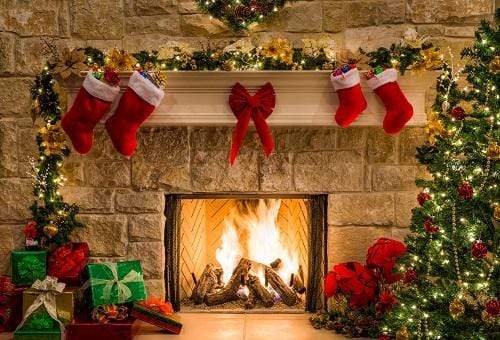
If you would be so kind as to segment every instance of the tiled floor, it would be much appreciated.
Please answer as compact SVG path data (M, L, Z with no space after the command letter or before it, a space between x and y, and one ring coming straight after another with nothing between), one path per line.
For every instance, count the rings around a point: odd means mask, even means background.
M183 323L183 329L180 335L169 335L157 332L158 330L145 324L141 329L141 334L134 338L136 340L158 340L162 339L183 340L339 340L344 338L331 332L324 330L317 330L311 327L308 320L310 314L223 314L201 313L180 313L181 322ZM0 334L0 340L4 340L11 339L13 335ZM108 339L111 340L120 340L118 339Z

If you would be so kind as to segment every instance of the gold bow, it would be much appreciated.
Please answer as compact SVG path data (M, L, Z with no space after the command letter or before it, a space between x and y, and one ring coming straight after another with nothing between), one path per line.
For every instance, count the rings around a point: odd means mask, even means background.
M59 75L64 79L68 78L73 74L80 77L80 73L88 68L86 64L84 63L85 59L85 55L83 50L74 49L70 51L68 48L64 48L60 56L58 63L54 66L53 73Z

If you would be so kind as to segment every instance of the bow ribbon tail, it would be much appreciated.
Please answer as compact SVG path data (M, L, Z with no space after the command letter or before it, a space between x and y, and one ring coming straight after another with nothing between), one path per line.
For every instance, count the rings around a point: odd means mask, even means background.
M252 116L253 120L261 142L264 152L267 157L273 152L274 148L274 141L271 132L267 123L263 115L259 112L254 112Z
M229 161L230 165L233 165L238 155L245 136L248 130L250 119L251 117L250 112L250 108L247 108L238 118L232 137L232 143L230 152L229 157Z

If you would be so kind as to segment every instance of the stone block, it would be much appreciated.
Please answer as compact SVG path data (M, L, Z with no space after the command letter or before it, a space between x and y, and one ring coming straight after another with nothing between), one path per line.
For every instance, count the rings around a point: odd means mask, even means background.
M398 240L402 242L404 242L405 238L411 233L410 229L405 227L403 228L393 227L392 230L392 239Z
M0 225L0 275L8 275L10 270L10 257L11 251L16 248L13 234L16 232L22 234L21 226L4 225Z
M378 22L381 15L379 11L380 9L380 2L376 1L350 1L344 4L344 12L346 16L346 23L347 27L361 27L366 26L377 25Z
M126 187L130 185L131 179L130 161L99 161L97 162L87 162L84 166L84 173L85 183L87 186L98 187Z
M395 193L395 205L394 203L395 211L395 225L401 227L409 227L411 223L412 213L412 209L418 206L417 199L417 191L413 191L411 192L405 192Z
M124 34L124 9L122 1L71 0L70 4L71 30L74 36L84 39L121 39Z
M7 33L0 33L0 73L9 72L13 71L14 59L14 35Z
M176 6L178 2L175 0L136 0L134 2L136 13L140 15L150 15L159 14L172 13L177 10Z
M161 188L181 190L190 190L189 162L190 154L187 128L150 128L141 130L138 136L138 147L136 153L132 159L132 183L135 187L153 189Z
M165 14L153 16L141 16L127 17L125 21L126 33L129 34L138 34L159 33L171 35L180 35L180 19L178 13L175 14Z
M363 181L364 175L362 154L358 151L322 151L318 152L305 152L297 153L294 158L294 177L295 187L297 191L306 192L312 192L319 191L323 192L346 191L359 191L363 190Z
M163 45L169 41L172 41L174 38L167 35L157 34L141 34L139 35L128 35L123 38L123 48L128 51L133 52L137 52L143 50L156 50ZM204 37L176 37L175 36L175 41L180 41L188 43L194 48L200 49L208 47L208 38Z
M386 134L382 129L378 128L372 128L367 130L366 153L367 159L370 164L377 163L394 164L396 160L396 137Z
M36 135L38 130L35 128L19 128L18 131L17 139L22 142L17 144L19 155L20 155L19 160L23 162L28 162L29 158L38 156L38 147L36 143Z
M101 126L97 126L94 130L93 140L93 144L91 149L89 153L85 155L85 158L92 161L123 161L124 159L122 155L115 149L105 129Z
M260 190L265 191L273 191L277 192L282 191L292 191L292 155L289 153L274 153L268 158L262 157L259 168Z
M0 179L0 221L5 222L25 222L25 220L31 216L29 209L34 199L32 193L32 181L27 179L9 178L4 179Z
M330 268L334 265L340 263L352 261L358 261L362 263L365 263L368 248L380 237L392 238L392 228L388 227L349 226L345 227L329 226L328 231L328 243L327 247L328 261L328 268Z
M379 3L379 24L397 24L405 22L406 8L406 0L384 0Z
M399 163L412 165L418 163L415 157L416 153L416 148L424 144L426 140L426 134L423 128L415 127L408 127L401 132L399 137L400 141L399 146Z
M228 127L196 127L191 130L190 135L190 144L192 149L195 150L211 151L212 150L222 151L223 150L227 151L230 144L231 144L232 128Z
M141 214L139 215L129 215L128 225L129 239L131 241L163 241L163 236L165 224L165 218L163 214Z
M259 187L258 153L255 151L247 151L241 150L233 166L230 166L228 160L228 150L224 151L195 151L192 161L191 169L193 190L202 192L221 191L257 191Z
M344 3L340 2L332 1L324 1L323 4L323 27L324 31L329 32L340 32L345 29L346 23L346 15Z
M413 23L455 22L463 24L465 18L467 22L476 22L480 20L477 20L492 13L492 4L490 0L479 0L475 1L461 0L450 1L446 0L430 1L422 0L414 0L409 3L408 9L409 17Z
M400 190L414 190L416 187L414 182L416 177L417 166L374 166L372 169L372 186L373 190L377 191Z
M31 103L30 94L31 80L28 78L0 78L0 88L5 89L10 89L7 91L0 91L0 117L15 115L23 117L28 116Z
M15 121L0 120L0 177L11 177L15 176L18 172L18 163L17 140L17 129Z
M162 242L133 242L129 244L128 251L128 259L137 259L141 261L141 265L143 270L143 274L145 279L158 279L163 278L165 263L164 247Z
M0 6L0 30L8 31L16 33L20 36L47 35L58 35L59 29L58 25L57 4L57 0L49 0L47 1L28 1L18 2L14 5L10 2L3 2Z
M445 34L446 36L455 37L460 37L473 38L476 27L474 26L448 26L450 27L445 27Z
M337 148L341 150L349 150L364 149L366 142L366 133L367 129L354 127L350 127L345 129L338 129L337 136Z
M108 256L113 257L126 256L127 250L127 217L120 215L79 215L78 219L84 224L84 228L76 228L71 239L75 241L88 242L91 256Z
M328 223L335 225L391 225L394 221L394 199L393 194L387 193L346 193L344 194L333 194L329 195L328 213Z
M229 31L228 27L222 22L214 18L211 19L208 15L204 14L190 14L181 16L180 24L181 24L182 33L187 36L203 36L207 37L218 36L223 35L228 33Z
M423 25L417 25L416 27L417 33L421 36L439 36L444 34L445 29L443 25L433 24L427 24Z
M337 130L336 128L328 127L321 127L319 128L279 128L273 129L273 134L275 139L276 151L279 152L286 151L284 152L293 151L330 151L335 150Z
M344 31L345 37L345 48L352 51L355 51L361 48L367 51L374 50L380 47L390 47L391 44L400 40L403 34L409 26L403 24L401 25L394 25L372 26L356 28L349 28Z
M113 206L113 189L105 188L72 187L66 186L60 189L61 193L67 203L76 203L80 208L80 213L108 213L112 212Z
M280 22L279 26L285 31L290 32L322 32L322 3L314 1L298 1L287 4L280 14Z
M83 185L84 180L84 176L83 163L70 161L65 161L61 170L61 174L64 175L67 180L65 185L72 186L79 186Z
M154 212L163 212L164 201L163 194L156 192L137 192L126 190L120 190L116 192L115 209L117 211L131 213Z
M165 296L165 291L166 291L165 287L165 283L163 279L148 279L150 280L145 280L146 291L147 291L148 296L163 297Z
M192 14L201 13L197 6L195 2L183 0L178 3L178 9L180 14Z

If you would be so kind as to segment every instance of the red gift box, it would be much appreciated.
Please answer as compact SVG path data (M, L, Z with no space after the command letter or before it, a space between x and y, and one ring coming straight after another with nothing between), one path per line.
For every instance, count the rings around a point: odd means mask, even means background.
M79 319L74 321L66 327L66 340L81 340L85 339L100 340L132 340L134 336L139 332L140 325L135 318L129 317L128 319L120 321L112 321L104 324L95 322L90 320L85 320Z
M158 327L172 334L180 334L182 328L182 324L179 320L173 313L173 309L170 303L156 298L150 298L148 300L134 304L131 315L140 320Z
M17 287L12 283L10 277L6 276L0 276L0 332L13 332L22 320L22 294L25 288Z
M58 278L58 281L63 282L71 286L78 286L82 284L82 274L88 262L89 254L89 248L88 244L83 242L84 243L67 243L57 248L51 252L48 258L48 275Z

